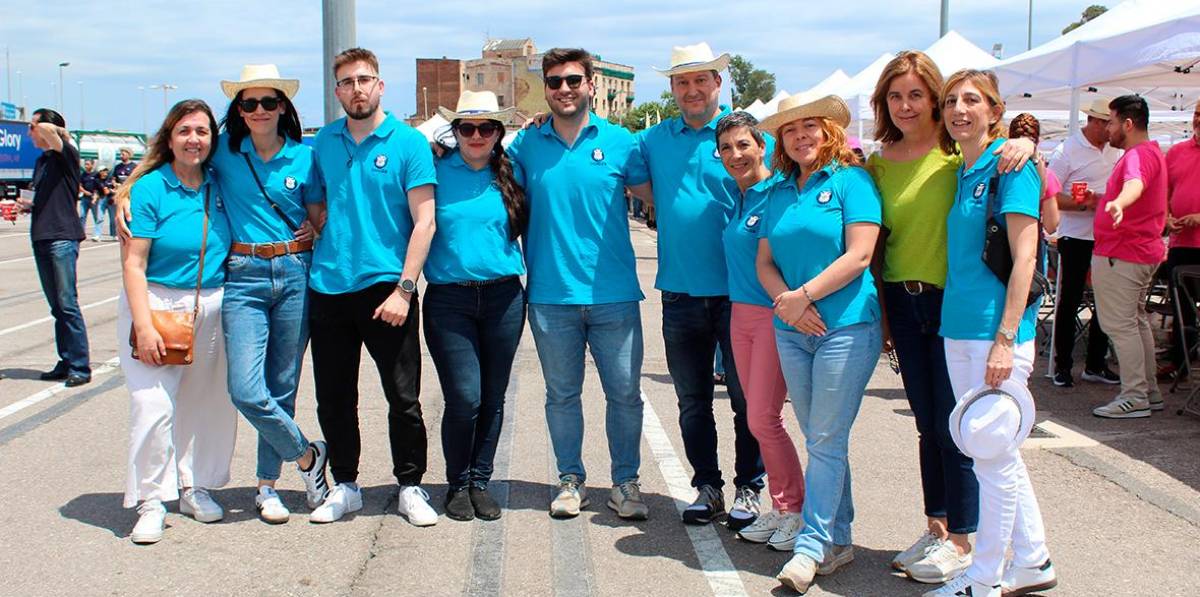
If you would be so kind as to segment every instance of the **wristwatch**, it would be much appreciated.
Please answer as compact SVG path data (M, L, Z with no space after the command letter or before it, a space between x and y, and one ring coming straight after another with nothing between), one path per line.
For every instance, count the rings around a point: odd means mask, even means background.
M414 293L417 288L416 282L410 279L402 278L398 284L398 288L402 291L410 294Z
M998 327L997 334L1002 337L1006 340L1011 343L1015 341L1016 334L1016 330L1006 328L1002 325Z

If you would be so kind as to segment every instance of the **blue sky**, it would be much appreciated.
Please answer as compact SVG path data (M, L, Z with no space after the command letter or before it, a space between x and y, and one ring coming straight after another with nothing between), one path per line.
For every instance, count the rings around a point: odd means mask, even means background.
M852 76L883 52L926 47L938 38L940 0L853 0L846 2L696 2L611 0L590 5L587 12L566 13L561 2L515 0L500 2L397 2L357 1L357 43L378 53L387 89L383 107L403 116L416 111L414 60L418 57L477 58L484 39L533 37L538 47L582 46L606 59L635 66L637 98L653 99L666 89L666 80L650 68L666 66L672 46L706 41L716 50L740 54L775 74L780 88L792 91L806 89L839 67ZM242 63L277 63L284 74L302 80L296 103L306 126L319 126L323 117L321 11L320 0L211 0L198 2L86 1L24 2L0 0L0 45L10 47L12 97L19 104L23 94L29 107L58 105L58 62L71 62L64 72L65 114L71 128L80 128L81 91L84 127L140 131L144 114L153 129L164 115L162 91L137 89L164 82L180 87L169 94L169 102L193 96L207 100L219 113L228 105L217 84L222 79L237 79ZM984 1L950 0L950 26L984 49L1003 42L1006 58L1025 50L1028 3L1024 0ZM1115 0L1034 0L1033 45L1050 40L1092 3L1115 5ZM9 101L7 81L0 77L0 98Z

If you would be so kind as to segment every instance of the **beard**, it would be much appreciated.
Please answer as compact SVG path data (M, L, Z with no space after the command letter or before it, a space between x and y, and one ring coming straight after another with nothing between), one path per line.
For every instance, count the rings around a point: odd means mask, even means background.
M342 104L348 118L356 120L366 120L372 118L379 108L379 100L371 101L369 97L366 104L362 109L355 110L353 100L350 105Z

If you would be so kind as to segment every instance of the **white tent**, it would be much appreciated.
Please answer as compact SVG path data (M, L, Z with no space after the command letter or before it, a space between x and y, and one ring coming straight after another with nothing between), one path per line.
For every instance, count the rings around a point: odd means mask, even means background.
M420 132L431 142L435 141L435 135L444 127L448 127L450 123L443 118L440 114L434 114L432 117L416 127L416 130Z
M888 63L894 58L894 54L888 53L883 53L869 65L855 75L843 86L837 92L849 105L853 120L873 120L873 112L870 103L870 97L873 93L881 73Z
M823 97L830 94L837 94L852 79L843 70L838 69L824 79L809 89L804 92L817 97Z
M1094 93L1109 97L1137 91L1147 98L1153 110L1187 110L1194 103L1200 85L1200 0L1126 0L1095 19L1068 33L1029 51L1000 62L995 68L1000 79L1002 92L1011 109L1079 109L1081 94Z
M777 111L780 102L790 96L788 92L780 90L769 102L760 105L756 107L752 104L746 111L753 115L756 119L761 120L773 114Z
M745 111L753 115L758 119L758 113L764 105L760 99L755 99L755 101L750 105L740 109L741 111Z
M952 30L923 51L936 63L944 78L963 68L985 69L994 67L999 61L989 53L970 42L958 32Z

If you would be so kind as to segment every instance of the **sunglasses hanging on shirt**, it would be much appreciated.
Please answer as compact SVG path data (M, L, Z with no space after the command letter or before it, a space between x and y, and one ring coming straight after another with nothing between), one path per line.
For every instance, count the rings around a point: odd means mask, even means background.
M583 75L574 74L565 76L548 76L544 78L546 86L553 90L559 89L565 81L570 89L574 90L579 88L584 79Z

